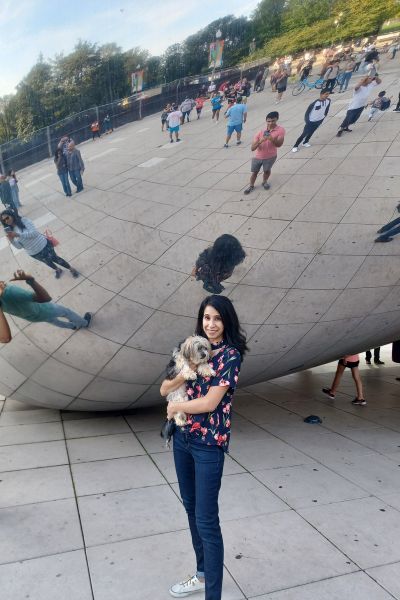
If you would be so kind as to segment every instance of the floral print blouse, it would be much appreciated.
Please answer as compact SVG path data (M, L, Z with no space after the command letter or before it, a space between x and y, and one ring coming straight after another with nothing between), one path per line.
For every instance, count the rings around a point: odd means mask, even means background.
M209 445L219 445L224 451L228 451L230 437L232 401L240 370L241 358L240 353L234 348L230 346L224 340L217 344L212 344L214 355L208 363L217 374L213 377L199 377L195 380L186 382L187 393L189 400L196 399L206 395L211 386L229 386L223 398L213 412L193 415L187 414L187 424L180 429L199 442Z

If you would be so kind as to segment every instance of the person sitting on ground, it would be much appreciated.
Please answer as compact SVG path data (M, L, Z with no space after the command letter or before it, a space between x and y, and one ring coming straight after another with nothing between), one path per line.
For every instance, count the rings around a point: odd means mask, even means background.
M10 329L5 313L24 319L31 322L46 322L57 327L75 330L89 327L92 319L92 313L86 312L83 318L73 311L59 304L54 303L46 290L37 282L33 276L21 270L17 270L14 274L12 281L24 281L31 288L31 292L16 285L12 285L0 280L0 343L7 343L11 341L12 337Z
M369 112L368 121L372 120L375 113L384 111L388 110L391 104L391 100L392 96L387 98L385 91L380 91L378 96L370 105L371 107Z
M336 392L343 374L346 368L349 368L356 386L356 390L357 394L355 398L352 402L353 405L365 406L367 403L364 397L362 383L358 366L359 366L359 357L358 353L353 355L347 355L340 359L338 363L336 373L332 384L330 388L323 388L322 391L331 399L335 399Z
M203 281L203 288L211 293L220 294L224 289L220 282L231 277L235 267L243 261L246 255L239 241L233 236L229 234L224 234L216 239L213 245L205 250L200 254L192 271L192 275L198 280Z

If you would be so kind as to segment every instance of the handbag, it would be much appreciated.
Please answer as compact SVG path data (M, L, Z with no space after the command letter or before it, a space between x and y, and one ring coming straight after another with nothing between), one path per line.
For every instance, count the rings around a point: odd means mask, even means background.
M161 429L160 435L165 441L166 448L170 449L170 442L176 428L176 424L174 419L168 420L166 418Z
M47 229L46 229L44 233L44 234L46 238L51 244L54 248L55 247L58 245L59 245L59 241L54 237L51 230Z

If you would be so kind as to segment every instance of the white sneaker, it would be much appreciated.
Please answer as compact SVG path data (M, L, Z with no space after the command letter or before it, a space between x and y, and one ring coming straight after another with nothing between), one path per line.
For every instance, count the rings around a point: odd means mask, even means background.
M176 598L182 598L198 592L205 592L205 583L200 581L196 575L193 575L186 580L178 583L174 584L169 590L170 595Z
M309 148L307 147L311 147L311 144L307 142L306 143L302 143L303 146Z
M298 147L293 147L292 150L293 153L298 152Z

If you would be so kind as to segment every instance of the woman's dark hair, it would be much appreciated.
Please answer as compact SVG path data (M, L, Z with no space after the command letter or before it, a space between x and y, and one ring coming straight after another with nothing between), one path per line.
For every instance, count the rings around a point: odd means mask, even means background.
M200 336L207 337L203 329L203 318L204 312L207 306L213 307L220 315L224 326L224 332L223 336L228 345L237 349L243 359L244 355L248 349L246 342L246 336L239 323L238 317L234 307L230 299L225 296L217 295L212 295L205 298L200 305L196 327L195 334Z
M222 274L225 273L232 273L233 269L245 259L246 254L237 238L229 234L223 234L215 240L213 246L207 249L207 263L213 272Z
M6 209L1 212L0 216L1 222L4 227L8 225L3 222L3 216L11 216L14 220L14 225L10 227L17 226L22 230L26 228L22 221L22 218L21 218L16 210L15 211L11 209Z
M62 148L58 147L57 147L55 151L54 159L55 163L61 154L62 155L63 151L62 153Z

